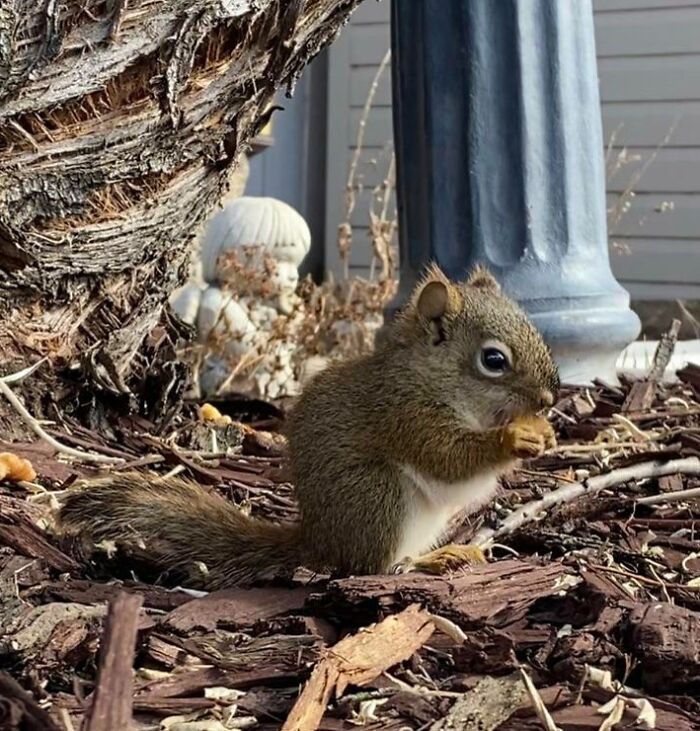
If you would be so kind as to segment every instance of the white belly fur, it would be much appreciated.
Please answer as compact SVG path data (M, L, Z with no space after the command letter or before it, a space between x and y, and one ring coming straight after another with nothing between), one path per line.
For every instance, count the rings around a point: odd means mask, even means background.
M434 548L446 529L450 519L456 512L466 508L469 512L475 512L490 502L497 492L499 471L486 472L480 475L461 482L449 483L425 476L409 466L403 465L402 470L405 477L408 498L407 512L395 561L399 561L407 557L416 557Z

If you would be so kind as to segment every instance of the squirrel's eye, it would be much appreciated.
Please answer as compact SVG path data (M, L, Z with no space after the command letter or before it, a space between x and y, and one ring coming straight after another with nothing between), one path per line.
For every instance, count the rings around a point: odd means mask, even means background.
M485 375L489 377L499 377L505 374L511 367L510 351L504 346L494 344L486 343L481 348L477 365L480 371Z

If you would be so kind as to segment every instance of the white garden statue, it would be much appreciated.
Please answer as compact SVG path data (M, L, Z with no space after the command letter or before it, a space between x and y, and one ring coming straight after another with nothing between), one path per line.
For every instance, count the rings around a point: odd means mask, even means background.
M212 342L212 337L222 345L219 354L210 356L201 373L200 386L205 395L213 393L227 382L236 363L256 362L249 379L261 397L272 398L295 394L297 387L292 361L295 342L292 333L296 321L304 316L298 309L299 302L296 291L299 280L299 268L310 248L310 231L303 217L288 204L273 198L244 196L233 200L211 218L203 231L189 282L173 294L170 305L182 319L195 327L200 342ZM287 339L272 329L279 316L285 317Z

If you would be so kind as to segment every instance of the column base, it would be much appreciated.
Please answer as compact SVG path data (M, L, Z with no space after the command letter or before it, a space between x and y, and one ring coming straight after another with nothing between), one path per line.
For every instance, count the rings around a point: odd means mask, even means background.
M617 361L622 351L637 338L641 326L638 316L628 308L591 307L590 309L562 310L534 313L530 316L551 348L560 370L561 383L572 385L590 385L595 378L611 384L618 384Z

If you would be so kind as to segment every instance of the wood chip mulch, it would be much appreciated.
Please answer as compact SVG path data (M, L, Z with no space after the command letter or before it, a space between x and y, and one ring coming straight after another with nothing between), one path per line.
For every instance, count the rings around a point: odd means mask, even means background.
M565 390L553 413L560 446L505 480L501 496L481 517L454 526L461 541L487 529L497 532L489 564L441 578L418 574L330 579L299 574L293 582L202 594L164 584L117 561L87 563L51 535L50 518L63 489L97 471L58 455L45 441L0 446L32 461L39 476L34 483L0 484L0 729L101 730L113 729L341 731L362 728L371 731L474 729L507 731L654 728L663 731L700 731L700 489L700 469L692 469L700 452L700 366L687 366L674 386L649 382ZM123 419L122 428L108 435L95 433L66 418L51 431L62 443L125 459L125 467L179 472L213 486L257 515L283 521L295 517L293 493L285 479L280 440L264 432L181 422L164 436L142 419ZM515 509L575 483L591 486L591 491L531 517L511 532L503 529ZM594 478L620 470L683 459L684 471L602 487ZM256 424L273 432L280 419L269 408Z

